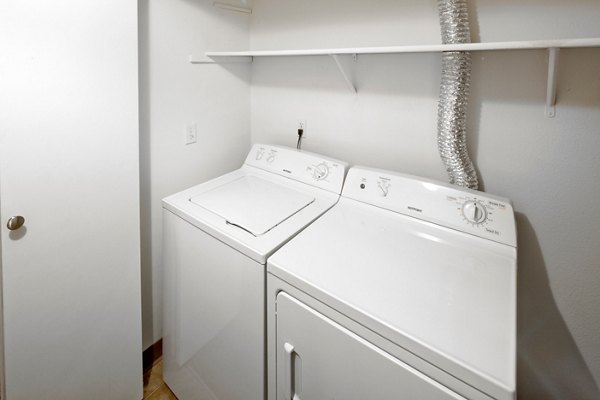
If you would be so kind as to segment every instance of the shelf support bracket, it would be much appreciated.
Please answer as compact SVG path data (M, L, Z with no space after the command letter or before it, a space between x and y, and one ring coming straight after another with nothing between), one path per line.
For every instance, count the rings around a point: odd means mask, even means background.
M357 60L357 55L352 53L352 57L351 61L341 59L339 54L329 54L333 59L343 78L348 87L353 93L357 93L356 87L354 83L353 74L351 71L353 71L353 65Z
M555 116L555 112L556 96L558 75L559 55L560 48L555 47L553 48L548 48L548 69L547 82L546 105L545 112L547 117L552 118Z

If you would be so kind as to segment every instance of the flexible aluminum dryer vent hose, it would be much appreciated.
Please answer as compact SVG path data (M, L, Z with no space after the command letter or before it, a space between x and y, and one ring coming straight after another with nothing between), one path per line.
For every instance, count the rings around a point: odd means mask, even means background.
M466 139L466 117L469 93L471 66L471 57L470 52L443 52L442 57L442 73L438 111L438 148L443 162L449 175L450 183L473 189L478 189L478 178L472 162L468 154ZM466 0L438 0L438 7L442 39L443 44L470 43L469 21Z

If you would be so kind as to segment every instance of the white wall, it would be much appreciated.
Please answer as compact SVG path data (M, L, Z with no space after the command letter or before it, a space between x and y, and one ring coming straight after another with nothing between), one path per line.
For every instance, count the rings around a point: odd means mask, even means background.
M600 195L600 156L600 49L574 49L561 52L556 118L544 117L547 57L545 51L491 52L473 54L472 94L469 111L469 145L485 191L512 198L517 212L519 242L518 311L518 393L520 399L591 399L600 397L600 247L598 241L600 210L595 204ZM360 56L356 68L357 96L348 91L331 58L256 59L252 66L251 107L251 141L295 145L297 118L307 118L307 130L303 148L341 158L351 163L385 168L442 180L447 179L436 149L436 116L441 57L436 54ZM252 12L251 49L372 46L440 42L436 3L411 0L327 0L256 0ZM600 36L600 3L592 0L557 1L514 0L498 2L470 1L473 41L496 41Z
M161 264L161 198L239 167L249 149L249 108L248 67L243 65L193 65L188 62L188 55L200 56L209 49L244 49L249 46L248 15L221 10L212 6L212 0L139 0L140 72L140 128L142 223L142 283L143 347L146 348L161 338L162 269ZM198 142L191 145L184 145L184 126L196 121L198 129Z

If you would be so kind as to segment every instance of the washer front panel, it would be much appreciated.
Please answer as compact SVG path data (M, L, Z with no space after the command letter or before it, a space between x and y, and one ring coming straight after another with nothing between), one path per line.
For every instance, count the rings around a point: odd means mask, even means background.
M163 209L163 265L165 266L163 304L164 379L179 399L248 400L264 400L264 303L265 279L264 265L257 263L207 234L171 212Z

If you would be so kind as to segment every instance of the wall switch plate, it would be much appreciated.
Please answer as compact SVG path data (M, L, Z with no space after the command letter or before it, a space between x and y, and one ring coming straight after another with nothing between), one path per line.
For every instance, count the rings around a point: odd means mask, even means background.
M192 144L197 142L197 125L194 121L194 123L187 124L185 128L185 144L187 145Z

